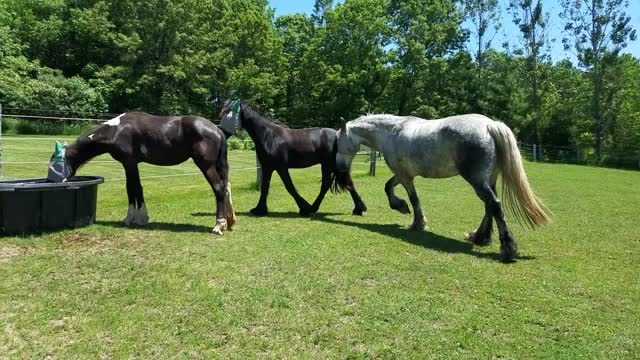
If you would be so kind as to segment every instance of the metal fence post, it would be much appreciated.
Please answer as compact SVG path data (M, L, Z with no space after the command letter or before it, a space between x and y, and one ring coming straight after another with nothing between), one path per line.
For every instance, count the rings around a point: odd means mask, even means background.
M256 181L256 190L259 191L261 190L262 174L262 170L260 162L256 152L256 160L257 174Z
M371 176L375 176L376 164L377 159L375 150L371 150L370 153L370 164L369 175Z

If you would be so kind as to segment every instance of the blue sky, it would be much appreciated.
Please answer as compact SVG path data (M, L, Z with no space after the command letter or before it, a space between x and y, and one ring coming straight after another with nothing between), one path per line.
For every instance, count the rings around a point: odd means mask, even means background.
M562 32L563 24L562 20L558 18L558 13L563 10L558 0L543 0L543 9L551 14L549 34L550 38L556 38L556 42L552 46L551 53L553 61L556 61L567 58L575 58L571 53L567 53L563 50L561 40L563 36ZM512 24L511 16L504 11L509 0L499 0L503 9L502 18L503 27L495 37L493 43L499 47L504 41L509 41L512 47L520 47L517 35L519 30ZM270 0L271 5L275 10L276 16L286 14L301 12L309 14L313 11L314 0ZM632 24L640 37L640 0L630 0L627 12L632 18ZM629 44L628 48L623 51L632 54L636 57L640 59L640 39Z

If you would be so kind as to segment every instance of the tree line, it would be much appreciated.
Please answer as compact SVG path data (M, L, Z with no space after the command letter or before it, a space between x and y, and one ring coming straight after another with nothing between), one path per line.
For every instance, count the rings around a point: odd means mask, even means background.
M86 116L106 112L118 113L137 109L159 114L197 114L215 119L223 99L240 98L249 100L292 127L337 126L341 117L349 120L366 113L388 113L433 118L465 113L481 113L509 124L522 142L580 146L586 160L600 163L640 157L640 60L621 51L637 37L629 19L627 0L559 0L564 10L554 25L541 0L510 0L507 9L500 9L498 0L346 0L339 5L330 0L316 0L313 13L276 16L266 0L0 0L0 102L5 108L56 112ZM519 43L493 43L503 22L513 22L519 31ZM576 60L551 61L549 49L552 40L561 41ZM551 25L565 29L561 39L550 39Z

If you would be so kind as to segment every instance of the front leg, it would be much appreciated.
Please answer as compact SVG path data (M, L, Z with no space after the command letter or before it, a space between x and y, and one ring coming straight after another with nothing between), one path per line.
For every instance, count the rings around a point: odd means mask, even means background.
M294 199L299 208L299 212L301 216L307 216L313 212L313 209L309 203L305 199L300 196L294 186L291 178L289 173L287 169L282 169L277 171L278 172L287 190Z
M267 201L273 169L262 167L262 175L260 199L256 207L250 210L250 213L255 216L264 216L268 215Z
M405 214L409 214L410 212L407 202L403 199L398 198L395 194L394 189L400 182L398 176L394 175L391 179L389 179L385 185L385 192L388 198L390 207L395 210L399 211L401 213Z
M327 192L330 188L332 179L331 178L331 171L323 163L322 168L322 180L320 192L312 205L312 212L314 213L318 211L321 204Z
M426 227L426 221L424 217L420 202L415 189L413 178L401 181L406 190L414 210L414 218L413 223L409 226L409 230L418 231L423 231Z

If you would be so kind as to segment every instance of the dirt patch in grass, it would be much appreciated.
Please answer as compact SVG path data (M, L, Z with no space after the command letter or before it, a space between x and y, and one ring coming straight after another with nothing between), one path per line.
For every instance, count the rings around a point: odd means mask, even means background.
M8 245L4 246L0 246L0 263L8 263L14 258L18 256L22 255L26 253L26 249L19 247L11 245Z
M145 237L140 234L127 234L127 233L116 236L105 234L88 234L80 232L73 232L75 233L66 234L61 238L62 248L63 249L68 252L88 252L96 254L101 254L125 248L130 249L135 249L143 242Z

